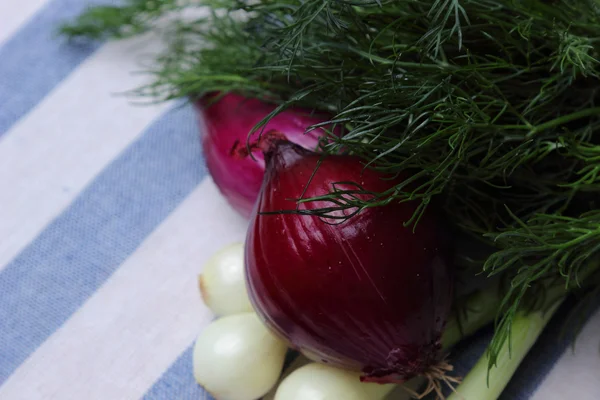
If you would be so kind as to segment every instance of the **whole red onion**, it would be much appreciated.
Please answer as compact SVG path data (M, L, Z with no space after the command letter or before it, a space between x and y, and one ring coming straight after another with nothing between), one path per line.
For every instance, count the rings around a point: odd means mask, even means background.
M247 98L230 92L215 101L216 94L207 95L195 103L204 126L202 130L202 145L208 169L218 188L234 208L244 216L249 217L259 192L263 179L265 167L263 154L259 149L253 148L252 157L247 154L248 135L259 122L277 107L254 98ZM252 134L249 143L256 143L262 132L277 131L279 135L307 149L316 150L319 138L325 135L324 129L316 129L306 132L310 126L328 120L329 116L322 113L316 114L301 108L290 108L278 114L268 122L264 128Z
M453 286L447 259L446 242L437 217L432 211L424 213L413 234L413 228L402 226L412 215L416 206L413 202L397 203L366 209L342 223L312 215L280 212L297 209L306 211L333 205L326 200L297 203L295 199L322 196L332 192L334 182L338 190L357 189L350 182L358 183L364 190L381 193L400 180L384 180L380 173L365 168L360 160L351 156L331 156L324 158L288 142L281 142L267 153L268 164L265 179L246 239L247 284L254 307L270 327L311 359L340 367L362 371L364 381L397 382L428 372L429 368L439 362L441 334L450 310Z

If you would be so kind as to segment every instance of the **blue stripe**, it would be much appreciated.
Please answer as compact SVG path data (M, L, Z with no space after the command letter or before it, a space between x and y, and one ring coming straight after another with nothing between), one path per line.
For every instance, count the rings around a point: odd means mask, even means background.
M15 259L0 274L0 380L0 384L43 342L75 312L140 244L199 183L206 173L201 153L196 120L191 106L187 105L170 111L150 126L148 130L83 191L67 210L54 221Z
M96 4L117 4L121 1L99 0L55 0L50 2L30 19L26 24L0 47L0 107L0 138L19 119L38 103L74 69L101 45L97 42L90 42L74 44L68 43L65 38L56 35L57 29L61 23L72 20L88 6Z
M144 396L143 400L165 400L169 399L188 400L215 400L197 384L193 375L192 364L193 344L182 354Z

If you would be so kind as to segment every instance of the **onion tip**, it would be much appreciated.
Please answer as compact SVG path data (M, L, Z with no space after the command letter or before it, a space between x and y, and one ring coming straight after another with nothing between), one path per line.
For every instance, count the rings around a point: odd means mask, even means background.
M209 304L208 294L206 288L205 280L203 275L201 273L198 277L198 286L200 294L202 299L205 304Z

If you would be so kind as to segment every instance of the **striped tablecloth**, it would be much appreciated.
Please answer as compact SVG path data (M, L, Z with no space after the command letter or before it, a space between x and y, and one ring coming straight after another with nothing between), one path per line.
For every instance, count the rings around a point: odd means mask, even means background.
M100 2L79 0L0 0L0 400L55 400L200 399L209 397L195 384L191 370L191 346L196 335L213 318L199 299L195 281L204 261L219 247L244 238L246 222L229 209L218 193L203 164L193 108L183 102L141 106L118 94L143 84L145 77L135 73L148 55L159 50L159 41L151 36L110 43L69 43L55 36L56 25L77 15L86 6ZM556 338L557 324L551 326L506 390L505 399L567 400L600 400L600 314L595 314L581 334L574 353ZM463 370L485 343L485 337L455 351Z

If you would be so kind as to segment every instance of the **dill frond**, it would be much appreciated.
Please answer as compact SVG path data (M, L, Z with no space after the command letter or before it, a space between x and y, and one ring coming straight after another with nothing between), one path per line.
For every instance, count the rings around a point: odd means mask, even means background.
M441 199L454 226L494 248L482 267L489 274L499 274L510 282L496 325L496 333L490 347L491 361L508 338L511 324L518 310L540 306L536 301L547 282L562 282L567 291L582 285L577 278L587 261L600 255L600 3L596 0L310 0L255 1L215 0L202 2L213 10L211 18L173 25L168 52L161 56L152 70L154 82L134 92L138 96L161 100L196 97L212 91L235 92L267 99L280 106L260 124L293 104L331 111L335 116L324 124L344 125L347 135L332 139L322 150L335 154L342 149L363 158L366 166L393 174L411 172L410 178L385 192L356 197L361 188L349 191L336 190L318 200L329 200L331 207L310 211L325 217L340 209L362 210L396 201L420 201L420 207L408 224L418 225L419 215L434 201ZM94 8L62 30L70 36L118 36L151 28L152 20L180 5L168 0L156 1L131 0L119 11ZM150 3L160 4L159 8L148 9Z

